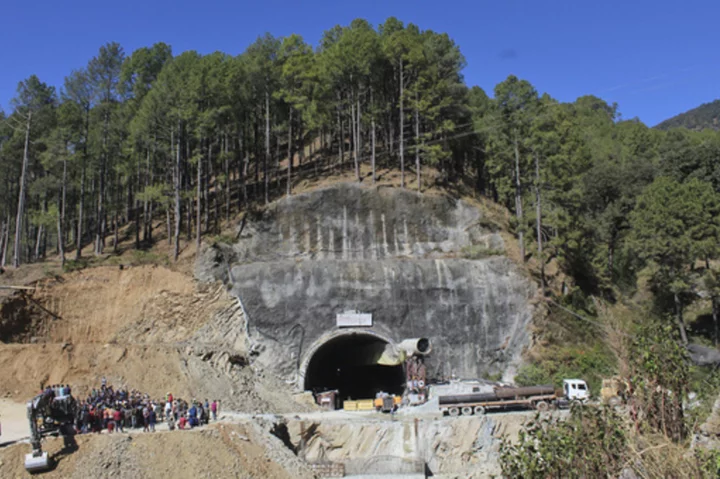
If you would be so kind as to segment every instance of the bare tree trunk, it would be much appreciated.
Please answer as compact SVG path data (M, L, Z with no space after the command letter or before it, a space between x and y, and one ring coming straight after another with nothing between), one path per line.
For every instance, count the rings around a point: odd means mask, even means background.
M253 123L253 140L254 164L254 174L253 195L256 200L259 193L259 158L260 154L259 139L259 129L257 119Z
M371 130L372 128L371 139L371 143L372 143L371 147L372 151L371 156L372 180L372 183L375 184L376 182L376 138L375 117L373 111ZM372 90L371 93L372 96Z
M395 148L394 133L395 135L394 126L395 126L391 115L388 115L388 120L386 142L386 148L389 148L389 150L391 157L394 157L395 152Z
M229 148L227 134L224 134L224 167L226 180L225 181L225 203L226 221L229 222L231 217L231 206L230 171Z
M166 217L167 235L168 245L172 245L173 234L172 233L172 227L171 214L170 205L168 204L166 208Z
M81 258L82 250L83 226L84 200L85 194L86 172L85 164L83 159L81 175L80 186L78 210L78 215L76 239L76 246L75 259L78 260Z
M145 241L151 243L153 239L152 235L153 231L152 220L154 213L155 207L154 209L155 203L154 201L150 201L149 205L148 222L147 236L143 237Z
M415 95L415 106L414 110L415 122L415 156L416 168L417 186L418 192L421 191L421 170L419 150L420 150L419 123L419 115L417 103L418 101L418 95L416 90Z
M399 88L400 92L399 103L399 115L400 123L399 128L400 130L399 149L401 172L401 188L405 188L405 176L404 153L404 102L403 104L404 96L404 80L403 63L401 59L400 63L399 76Z
M338 132L338 168L342 169L343 162L344 158L344 146L343 129L343 125L342 118L340 110L340 95L338 92L338 103L337 112Z
M244 140L244 127L240 135L240 138L241 143L240 146L240 154L241 160L240 177L242 196L242 200L245 207L247 207L248 203L247 184L247 178L249 161L249 157L246 144ZM240 203L240 198L239 196L238 205L238 211L240 211L242 205Z
M185 202L186 226L186 241L188 244L192 242L193 238L192 234L193 206L193 201L189 198L181 200L181 205ZM192 157L192 152L190 144L190 135L185 135L185 158L186 160ZM184 186L184 180L182 172L187 165L187 161L184 165L181 165L181 172L180 176L181 180L180 184L181 192L182 193ZM190 189L192 179L190 171L188 168L188 189Z
M94 253L95 241L95 230L97 221L95 217L97 212L96 211L92 212L88 212L85 216L85 220L83 228L86 232L86 237L89 237L91 240L91 245ZM96 185L97 181L96 175L91 175L90 180L90 187L88 192L91 200L88 203L90 206L91 211L93 207L93 198L95 198L97 189Z
M215 173L214 163L210 162L209 165L209 171L208 178L215 178L213 199L213 231L217 233L219 229L220 213L219 199L218 197L219 193L217 185L217 176Z
M269 92L266 85L266 117L265 140L265 158L263 168L264 166L265 198L265 203L268 204L269 202L269 187L268 164L270 160L270 101Z
M65 155L63 157L63 170L61 192L61 204L59 210L57 225L58 229L58 246L61 262L61 266L64 266L66 261L64 244L65 240L64 236L66 211L66 199L67 177L67 159Z
M288 159L287 176L286 195L291 197L292 185L292 166L293 162L292 137L292 126L293 110L291 106L289 110L288 129Z
M205 179L203 189L204 190L203 194L205 206L204 217L203 221L204 223L204 231L209 231L209 213L210 209L209 200L210 196L209 187L210 178L212 177L212 160L213 144L212 140L208 137L208 172Z
M142 175L141 170L139 167L137 171L138 175L136 184L133 190L133 186L129 186L128 194L131 198L130 202L132 206L132 210L129 212L128 221L132 215L134 219L135 227L135 248L140 250L141 246L140 234L141 228L141 213L139 205L139 201L136 196L136 194L142 182Z
M237 209L238 213L242 211L243 203L243 196L244 174L243 170L244 166L244 153L243 130L236 124L237 149L234 155L237 165L236 177L237 191Z
M356 177L359 182L361 180L360 175L360 168L359 166L362 161L362 145L361 122L361 109L360 96L358 92L357 99L356 122L356 136L355 134L356 142Z
M357 180L360 181L359 166L358 152L357 129L357 123L355 107L355 102L351 102L351 123L353 146L353 152L355 175Z
M376 111L375 113L373 90L374 89L370 88L371 115L371 161L372 183L375 184L376 182L376 128L375 119Z
M26 252L25 254L26 258L31 259L33 255L33 248L31 243L29 240L33 234L32 235L31 231L35 230L31 228L29 222L25 221L24 223L25 233L25 237L29 239L28 240L26 245Z
M9 212L6 218L3 246L0 256L0 267L4 268L7 263L7 253L9 244L9 240L10 222L11 220Z
M29 111L27 116L25 137L23 158L18 199L18 204L16 221L15 226L15 236L13 254L13 266L16 268L20 266L21 258L21 236L25 202L25 190L27 179L27 172L29 160L29 144L32 116L32 111Z
M4 268L6 263L6 257L8 242L8 234L10 222L9 215L6 220L3 224L3 228L0 231L0 268Z
M192 232L192 228L194 203L191 198L188 198L186 202L186 221L187 225L186 232L186 240L188 244L193 240Z
M6 249L5 231L9 227L8 222L3 221L0 229L0 268L4 267L4 253Z
M148 147L146 154L146 166L145 183L144 181L145 189L145 196L143 200L143 241L148 242L148 227L151 220L149 213L149 207L148 190L150 183L150 150Z
M174 237L173 258L176 262L179 255L179 251L181 219L181 169L181 128L179 124L178 129L176 159L173 172L174 194Z
M119 224L118 215L117 211L116 211L113 216L113 253L117 253L118 249L119 237Z
M34 259L36 260L40 259L41 255L41 250L42 238L44 234L45 227L41 224L37 229L37 231L34 252ZM45 212L45 208L43 208L43 212Z
M202 218L202 207L201 203L202 189L202 163L204 155L200 155L198 159L197 172L197 194L196 202L197 200L196 223L196 246L198 253L199 251L201 242Z
M109 112L105 111L102 139L102 149L99 176L98 203L97 210L97 224L95 250L95 255L102 255L105 242L105 225L106 225L104 208L105 192L106 187L105 182L107 158L107 142L109 118Z
M324 132L324 128L320 130L319 146L315 146L315 136L316 132L312 131L308 132L310 137L309 150L309 161L313 161L315 177L319 177L319 168L320 158L322 155L324 137L323 139ZM321 154L316 156L317 150L320 150ZM303 143L303 152L304 150L304 141Z
M279 134L275 136L276 142L275 154L274 155L275 160L273 170L273 174L275 185L275 189L279 192L281 188L281 176L280 172L281 154L281 137Z
M148 245L152 243L153 239L153 227L152 223L154 215L155 207L155 201L151 199L148 206L148 225L147 234L144 238ZM148 185L154 185L154 169L149 162L150 158L148 158L148 170L149 180ZM154 139L153 148L153 159L156 149L156 139Z
M520 173L520 163L519 146L517 136L515 133L514 144L515 166L515 187L516 216L518 220L518 235L520 254L523 261L525 261L524 227L523 220Z
M543 253L542 228L542 213L540 187L540 179L539 158L537 153L535 153L535 184L536 206L536 228L538 251L538 259L540 266L541 291L545 294L545 263Z
M297 134L297 146L296 148L298 152L298 163L301 171L302 171L302 167L305 154L304 150L303 131L303 127L300 115L298 117ZM310 147L312 150L312 142Z
M46 257L48 238L48 228L45 226L43 226L43 233L41 239L40 251L39 257L44 259ZM46 214L48 210L48 203L47 196L45 196L44 201L43 208L43 212Z

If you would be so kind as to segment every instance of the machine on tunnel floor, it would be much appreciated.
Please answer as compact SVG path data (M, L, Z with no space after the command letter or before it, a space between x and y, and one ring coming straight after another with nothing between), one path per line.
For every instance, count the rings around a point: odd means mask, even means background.
M374 398L376 393L381 392L400 395L404 392L405 376L402 364L392 365L378 365L378 360L390 343L376 336L359 333L337 336L323 344L313 355L308 365L305 375L305 389L310 391L338 390L338 398L342 400L353 398Z
M405 391L407 379L404 364L405 357L415 354L425 354L430 351L429 341L424 338L404 341L396 345L374 334L359 332L354 332L333 337L319 346L311 356L304 375L304 389L316 393L331 390L338 390L337 399L341 401L350 399L375 398L377 393L381 392L401 396Z

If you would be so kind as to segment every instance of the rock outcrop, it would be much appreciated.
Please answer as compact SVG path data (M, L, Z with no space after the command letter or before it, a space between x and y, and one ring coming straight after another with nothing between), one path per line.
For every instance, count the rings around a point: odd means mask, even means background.
M524 414L491 415L443 419L430 417L398 418L391 421L376 418L350 421L334 420L317 421L303 420L288 420L287 424L290 440L301 457L310 463L344 464L346 474L398 474L410 472L405 467L418 463L434 477L475 479L500 476L501 472L499 463L500 445L503 437L516 437L523 424L531 416Z
M242 305L248 325L236 325L247 329L256 361L290 381L298 379L308 356L327 334L337 330L336 315L349 310L372 314L371 332L394 341L410 337L429 337L435 346L428 362L431 377L476 377L500 372L510 376L528 339L527 328L533 316L532 298L538 289L505 255L502 237L479 209L461 200L394 189L365 188L352 184L343 184L284 199L241 221L235 243L207 246L197 259L196 276L205 281L223 280Z

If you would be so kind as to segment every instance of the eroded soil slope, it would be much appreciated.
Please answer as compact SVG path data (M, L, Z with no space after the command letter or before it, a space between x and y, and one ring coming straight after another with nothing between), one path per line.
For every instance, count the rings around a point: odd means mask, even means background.
M297 405L285 395L273 394L284 387L248 365L241 308L220 284L199 284L184 274L157 265L130 268L100 267L72 273L59 278L39 281L34 292L17 293L3 302L0 311L0 338L4 343L0 350L0 395L22 402L33 396L44 384L69 383L80 395L99 385L103 375L112 384L138 389L160 398L170 391L182 398L217 398L233 409L254 412L269 412L297 410ZM228 332L227 324L233 324L233 331Z

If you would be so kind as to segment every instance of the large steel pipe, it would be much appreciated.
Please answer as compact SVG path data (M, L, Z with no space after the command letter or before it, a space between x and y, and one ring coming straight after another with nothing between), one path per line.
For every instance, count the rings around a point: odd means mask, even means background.
M517 387L498 387L494 390L497 397L501 399L508 399L518 397L520 398L532 396L551 395L555 393L554 387L550 385L543 385L539 386Z
M409 338L411 339L406 339L400 342L398 346L400 349L406 352L408 356L415 355L425 355L431 352L432 349L430 341L428 338Z
M472 394L465 394L447 395L439 396L439 405L465 403L486 402L497 401L498 399L494 393L474 393Z

